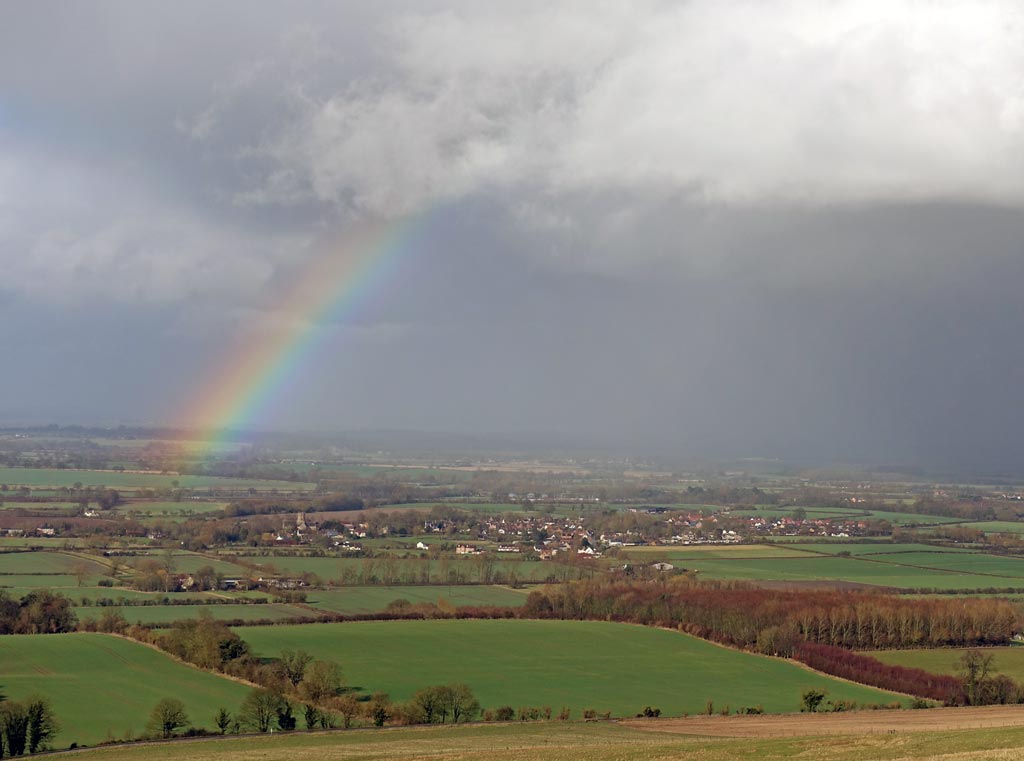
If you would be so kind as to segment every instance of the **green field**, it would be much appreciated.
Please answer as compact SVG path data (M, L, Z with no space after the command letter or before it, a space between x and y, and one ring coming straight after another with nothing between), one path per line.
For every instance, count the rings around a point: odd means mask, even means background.
M1024 533L1024 522L1006 521L982 521L959 524L960 527L965 528L981 530L987 533L998 533L1019 534Z
M813 556L801 547L771 545L767 544L720 545L705 545L633 546L620 548L620 553L636 561L652 562L660 558L682 562L715 559L723 560L742 559L759 559L805 558Z
M307 491L314 489L316 484L298 482L267 480L145 473L35 468L11 468L0 467L0 483L10 486L47 487L70 487L77 483L93 487L103 486L118 489L170 489L175 487L204 490L211 489L255 489L263 491L275 489L286 492Z
M832 555L846 553L852 556L878 555L882 554L893 555L906 552L940 552L952 554L961 553L970 553L976 551L960 548L940 548L924 544L910 543L895 543L884 541L873 541L871 542L847 542L840 544L821 542L800 543L799 547L810 552Z
M219 557L213 557L191 552L175 550L169 557L167 552L162 550L154 550L149 553L120 558L124 562L133 567L144 561L153 560L163 564L169 560L175 573L196 573L199 569L207 566L228 577L238 577L247 575L248 569L229 561L232 556L226 555Z
M227 502L205 501L163 501L133 500L120 505L116 509L119 513L155 516L167 516L171 517L195 514L202 514L221 511L227 506Z
M88 570L90 574L106 574L110 567L87 557L49 551L34 551L32 552L14 552L0 553L0 574L67 574L75 572L76 568L80 567L84 570Z
M68 512L80 509L80 504L75 502L23 502L8 500L4 500L0 505L0 509L9 510L18 509L39 512Z
M315 574L323 581L337 581L346 569L356 574L372 571L377 577L399 584L413 584L419 582L429 570L431 580L438 581L445 561L436 558L420 557L418 551L411 551L410 557L379 558L367 559L352 557L238 556L239 562L252 564L278 573L298 575L306 572ZM540 582L579 577L579 570L555 563L535 561L501 559L494 562L492 570L507 575L514 573L520 582ZM482 562L480 557L448 557L448 570L460 573L467 582L480 582ZM386 577L390 571L395 575L391 578Z
M529 590L497 586L472 585L458 586L424 586L374 586L352 587L330 590L310 590L307 594L307 604L322 610L349 615L379 612L384 610L389 603L397 599L405 599L412 603L437 603L441 600L456 606L519 606L525 602Z
M65 747L72 742L93 744L106 739L141 733L155 702L166 696L178 697L185 702L191 720L198 726L212 727L214 714L221 705L234 711L249 690L246 686L178 663L152 648L120 638L99 634L60 634L56 635L23 635L0 637L0 684L10 700L17 700L34 693L43 695L51 700L62 728L54 743L54 747Z
M235 629L259 655L270 658L286 648L305 649L316 657L340 661L350 685L366 692L383 691L402 701L424 686L455 681L469 683L484 706L523 705L570 707L576 717L588 706L620 716L632 716L646 705L657 705L667 715L702 712L708 699L735 707L762 705L769 712L797 711L802 691L813 686L826 689L832 698L884 704L894 699L891 694L816 674L790 662L730 650L684 634L640 626L602 622L475 620L438 620L343 623L308 626L241 627Z
M695 557L687 562L686 568L697 571L705 578L763 581L840 581L908 589L958 589L1013 588L1024 586L1024 559L1000 556L959 549L949 550L922 545L862 544L837 545L820 543L804 545L810 552L782 557ZM839 556L839 552L849 552L850 556Z
M185 619L194 619L201 614L207 614L216 619L230 621L234 620L253 621L267 620L282 621L299 618L309 618L317 615L311 611L280 603L266 604L223 604L119 606L113 608L100 606L79 606L74 609L80 621L88 618L99 619L103 611L112 609L120 612L129 624L166 624Z
M814 736L809 728L792 737L746 738L713 737L652 731L613 723L530 723L403 728L380 731L358 731L245 737L94 749L76 755L83 761L233 761L248 759L279 761L313 758L323 761L422 761L427 758L448 761L479 759L499 761L725 761L790 761L875 761L883 759L906 761L1009 761L1018 758L1024 739L1023 728L968 729L959 731L850 733L836 736Z
M919 649L878 651L866 653L886 663L924 669L933 673L958 674L957 660L964 654L965 649L949 648L936 648L934 649ZM1024 681L1024 647L1017 646L986 647L980 652L992 656L996 673L1003 674L1017 681Z

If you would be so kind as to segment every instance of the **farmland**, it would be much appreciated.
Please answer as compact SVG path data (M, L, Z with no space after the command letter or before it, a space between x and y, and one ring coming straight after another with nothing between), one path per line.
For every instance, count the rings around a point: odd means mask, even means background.
M821 544L793 545L780 555L777 548L749 546L730 553L731 548L704 552L664 547L662 554L707 578L758 581L839 581L908 589L922 588L951 589L1016 588L1024 585L1024 559L958 549L935 548L924 545L888 545L880 544ZM630 548L629 555L635 557L647 551ZM814 551L798 553L797 548Z
M51 700L62 727L54 745L65 748L71 742L94 744L107 738L141 734L154 704L163 697L173 696L184 700L190 716L197 726L211 726L214 713L221 705L235 709L247 692L246 686L175 662L167 656L141 644L102 634L13 635L0 638L0 683L11 700L18 700L36 692Z
M722 717L609 723L520 723L396 729L386 732L336 732L219 739L94 749L77 755L84 761L239 761L248 757L274 761L310 757L330 761L356 758L374 761L425 759L497 759L504 761L646 761L650 759L695 759L699 761L737 761L744 759L823 761L869 761L873 759L899 759L903 761L939 761L943 760L1006 761L1018 757L1024 738L1016 708L1000 707L996 709L938 709L924 713L898 712L787 717Z
M879 651L870 654L883 662L927 670L933 673L957 674L959 670L958 662L965 650L954 648L937 648ZM1018 681L1024 681L1024 647L1014 646L986 648L982 651L984 655L992 656L995 673L1002 674Z
M307 604L321 610L349 615L372 613L382 611L393 601L403 599L413 604L422 603L438 603L442 601L446 604L458 606L520 606L525 600L527 591L498 586L476 585L433 586L422 585L418 586L369 586L327 590L312 590L307 597Z
M144 625L162 625L185 619L193 619L200 615L209 615L218 620L233 621L237 620L246 621L285 621L291 619L316 617L316 612L286 604L275 603L261 604L219 604L215 602L210 604L140 605L117 606L113 609L119 612L129 624L140 623ZM104 610L110 610L111 606L78 606L74 611L81 621L89 618L98 619Z
M827 690L831 698L884 704L894 700L892 694L812 673L792 663L730 650L680 633L629 625L599 622L465 620L461 621L400 621L318 625L235 628L257 654L270 658L286 648L302 648L317 657L342 662L349 684L368 692L384 691L400 701L426 685L457 681L468 682L484 706L495 707L502 704L570 707L577 718L586 707L630 717L646 705L657 705L668 715L702 712L710 699L719 707L762 706L769 712L797 711L802 691L813 686Z

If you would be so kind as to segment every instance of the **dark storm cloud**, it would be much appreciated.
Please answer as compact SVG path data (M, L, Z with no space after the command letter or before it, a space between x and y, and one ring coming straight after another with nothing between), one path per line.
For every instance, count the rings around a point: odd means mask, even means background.
M363 310L323 329L319 351L266 412L266 424L572 433L606 443L694 454L795 455L1008 467L1022 460L1014 433L1024 422L1017 398L1024 371L1018 284L1024 281L1024 98L1021 11L1010 3L716 3L446 4L34 3L5 6L0 39L0 346L7 359L0 412L6 419L169 420L231 343L232 332L358 217L396 218L429 210L432 222Z

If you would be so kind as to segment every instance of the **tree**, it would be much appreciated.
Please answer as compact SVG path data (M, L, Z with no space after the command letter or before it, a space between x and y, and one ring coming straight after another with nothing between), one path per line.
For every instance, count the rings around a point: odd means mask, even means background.
M994 664L994 656L990 654L985 654L975 648L964 652L957 661L958 672L961 678L968 705L977 705L987 702L985 698L989 682L989 673L995 671Z
M469 686L463 683L456 683L446 686L445 695L453 723L461 721L470 721L480 712L480 704L473 694Z
M254 730L263 733L268 732L277 716L278 709L284 698L278 693L265 688L254 688L243 701L238 712L238 718L241 724Z
M320 712L315 705L308 704L304 704L303 709L303 713L306 729L310 730L314 729L318 725L320 717Z
M123 634L127 629L129 625L121 611L114 607L107 607L102 610L97 626L97 630L101 632Z
M303 650L294 651L287 649L281 652L278 664L282 674L293 686L297 686L303 679L306 668L314 658Z
M189 726L190 722L187 715L184 703L180 699L167 697L160 700L152 710L147 728L151 731L159 733L162 738L170 738L178 728Z
M335 661L314 661L308 665L299 685L299 692L308 701L317 703L337 695L344 684L344 680L341 668Z
M443 696L437 687L432 686L421 689L414 694L411 700L411 707L415 715L415 719L421 723L430 724L434 722L435 718L439 716Z
M805 690L801 697L801 712L816 712L826 696L825 690L812 689Z
M358 715L360 711L360 707L359 703L355 697L351 695L344 695L334 701L333 705L342 717L343 723L343 727L346 729L350 728L353 718Z
M297 722L293 712L293 707L289 701L282 697L276 711L278 728L283 731L290 731L295 729Z
M34 696L27 699L26 704L26 712L28 716L28 753L34 753L46 748L48 743L57 733L59 726L49 701L42 697Z
M0 726L10 756L22 756L26 748L29 719L25 707L19 703L13 702L6 702L0 709Z
M220 707L215 716L215 724L223 736L231 726L232 721L230 712L226 708Z
M391 716L391 703L389 695L385 693L375 693L372 697L368 709L370 718L372 719L375 726L382 727L388 720Z

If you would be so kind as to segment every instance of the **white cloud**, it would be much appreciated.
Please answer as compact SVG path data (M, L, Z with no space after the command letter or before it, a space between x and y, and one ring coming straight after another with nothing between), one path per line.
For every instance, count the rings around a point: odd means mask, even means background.
M1009 2L723 2L705 0L687 3L472 4L459 10L405 17L393 28L388 71L312 97L295 81L285 126L271 130L257 152L268 164L264 182L238 196L243 201L294 203L309 199L380 213L401 213L438 200L512 188L549 195L608 189L668 190L706 201L748 204L950 199L1018 204L1024 201L1024 78L1024 8Z

